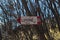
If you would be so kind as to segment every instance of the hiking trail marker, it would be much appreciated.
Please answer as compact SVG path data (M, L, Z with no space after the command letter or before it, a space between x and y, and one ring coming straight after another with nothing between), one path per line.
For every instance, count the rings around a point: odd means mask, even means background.
M39 25L41 24L41 19L40 21L41 17L39 16L22 16L18 18L17 21L22 25L33 25L31 24L36 25L40 24Z

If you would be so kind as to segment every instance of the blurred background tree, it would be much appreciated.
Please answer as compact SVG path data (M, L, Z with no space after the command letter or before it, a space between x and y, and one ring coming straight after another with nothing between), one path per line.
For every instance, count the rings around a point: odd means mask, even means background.
M2 33L2 39L5 40L10 40L8 39L13 40L60 40L59 36L60 36L59 32L60 34L60 1L58 0L0 0L0 23L2 27L1 29ZM41 20L42 24L38 25L21 25L21 24L17 22L17 18L21 17L22 16L41 16Z

